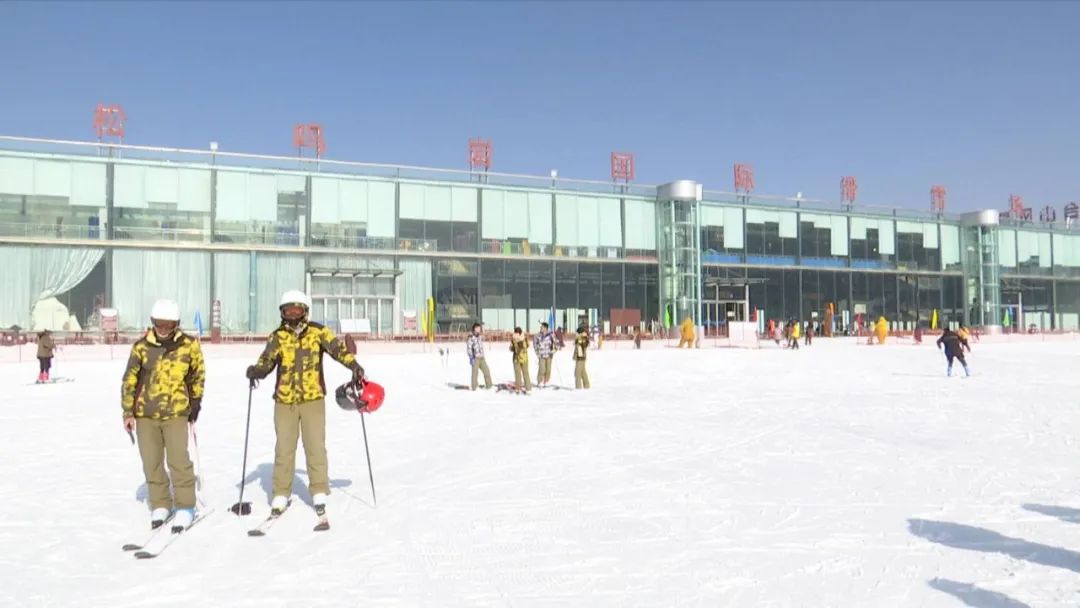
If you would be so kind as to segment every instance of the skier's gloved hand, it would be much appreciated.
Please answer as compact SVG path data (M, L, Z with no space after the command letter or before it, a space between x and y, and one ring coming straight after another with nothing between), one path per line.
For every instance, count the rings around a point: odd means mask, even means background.
M201 410L201 399L192 399L190 405L190 409L188 419L190 423L194 423L197 421L199 414Z
M365 376L365 372L364 368L357 363L355 363L351 366L352 374L352 381L355 383L359 383L363 380Z
M262 378L257 369L253 364L246 369L246 375L247 379L252 380L258 380Z

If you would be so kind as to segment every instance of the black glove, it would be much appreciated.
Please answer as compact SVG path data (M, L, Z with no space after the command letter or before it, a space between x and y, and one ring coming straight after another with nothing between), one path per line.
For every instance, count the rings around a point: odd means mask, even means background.
M352 373L353 374L352 379L353 382L359 384L363 380L365 376L365 372L362 366L355 362L351 367Z
M262 378L257 369L256 366L252 365L246 369L246 377L250 380L257 380Z
M201 399L192 399L190 403L190 411L189 409L188 419L190 423L194 423L197 421L199 414L201 410Z

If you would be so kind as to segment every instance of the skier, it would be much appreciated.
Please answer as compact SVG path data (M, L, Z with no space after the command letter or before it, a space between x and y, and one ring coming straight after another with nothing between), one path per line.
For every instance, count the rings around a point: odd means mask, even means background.
M517 391L521 391L528 392L532 390L532 385L528 369L528 343L521 327L516 327L511 337L510 351L512 352L512 362L514 370L515 380L514 386Z
M48 382L52 359L54 355L55 343L50 330L46 329L38 334L37 355L39 362L39 375L37 381L39 383Z
M812 345L812 339L815 333L814 326L812 322L807 322L805 332L805 345L808 346Z
M680 325L680 340L677 348L682 348L684 345L688 348L694 348L695 332L695 328L693 320L689 317L686 317Z
M801 325L798 321L793 319L791 322L791 348L797 350L799 349L799 340L801 332Z
M470 361L471 371L471 389L476 391L478 383L478 372L483 372L486 390L492 388L492 383L490 371L486 363L484 355L483 338L481 332L482 324L477 322L472 325L472 332L467 340L466 349Z
M364 371L342 341L335 337L330 329L309 320L310 298L301 291L286 291L280 301L281 325L268 338L266 346L256 363L247 368L246 375L249 380L261 380L277 367L274 419L276 440L272 487L271 516L280 515L288 506L292 491L298 437L302 437L313 505L318 516L324 516L329 488L328 465L325 442L326 433L325 398L326 393L322 361L324 352L352 371L352 383L359 384L364 378Z
M559 325L555 332L555 340L558 350L564 348L565 344L564 340L565 336L565 331L563 327Z
M152 528L156 529L166 523L174 506L172 533L182 532L194 522L196 501L194 468L188 453L188 423L195 423L201 409L205 377L204 361L199 341L179 330L179 308L175 302L163 299L152 305L151 326L144 336L133 345L122 383L123 428L129 433L135 432L149 495ZM169 468L169 476L165 475L164 464Z
M551 372L552 358L555 347L555 342L553 334L549 330L549 325L545 322L541 322L540 331L533 339L533 345L538 361L538 375L536 384L541 387L545 386L550 382Z
M944 350L948 365L947 372L948 377L952 375L953 362L954 358L959 360L965 371L965 376L970 376L970 371L965 359L962 348L967 347L970 353L970 349L966 339L947 328L945 328L942 335L937 341L937 345L940 351L944 344Z
M915 344L922 344L922 338L924 333L922 327L917 325L914 330L913 337Z
M577 335L575 339L573 358L575 361L575 388L580 389L590 389L590 383L586 368L586 352L590 343L590 339L588 329L585 325L581 325L578 329Z
M640 327L636 327L633 340L635 349L641 350L642 336L642 331Z

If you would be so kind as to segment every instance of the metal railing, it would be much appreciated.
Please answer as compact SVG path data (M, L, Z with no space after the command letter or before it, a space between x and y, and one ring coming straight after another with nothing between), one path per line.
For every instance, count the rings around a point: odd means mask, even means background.
M208 231L195 229L179 229L148 227L122 226L114 226L113 232L115 240L163 241L184 242L210 242L210 235Z
M0 236L34 238L71 239L85 239L96 240L105 238L104 231L101 227L89 226L56 224L18 223L0 223Z

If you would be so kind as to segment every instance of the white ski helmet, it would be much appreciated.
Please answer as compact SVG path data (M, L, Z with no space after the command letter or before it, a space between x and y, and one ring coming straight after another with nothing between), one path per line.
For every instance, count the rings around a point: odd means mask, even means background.
M153 306L150 315L151 319L180 322L180 312L177 303L171 300L165 299L158 299Z
M303 292L296 290L291 290L285 292L282 296L279 304L279 308L291 304L302 304L306 309L311 310L311 300L309 296Z

